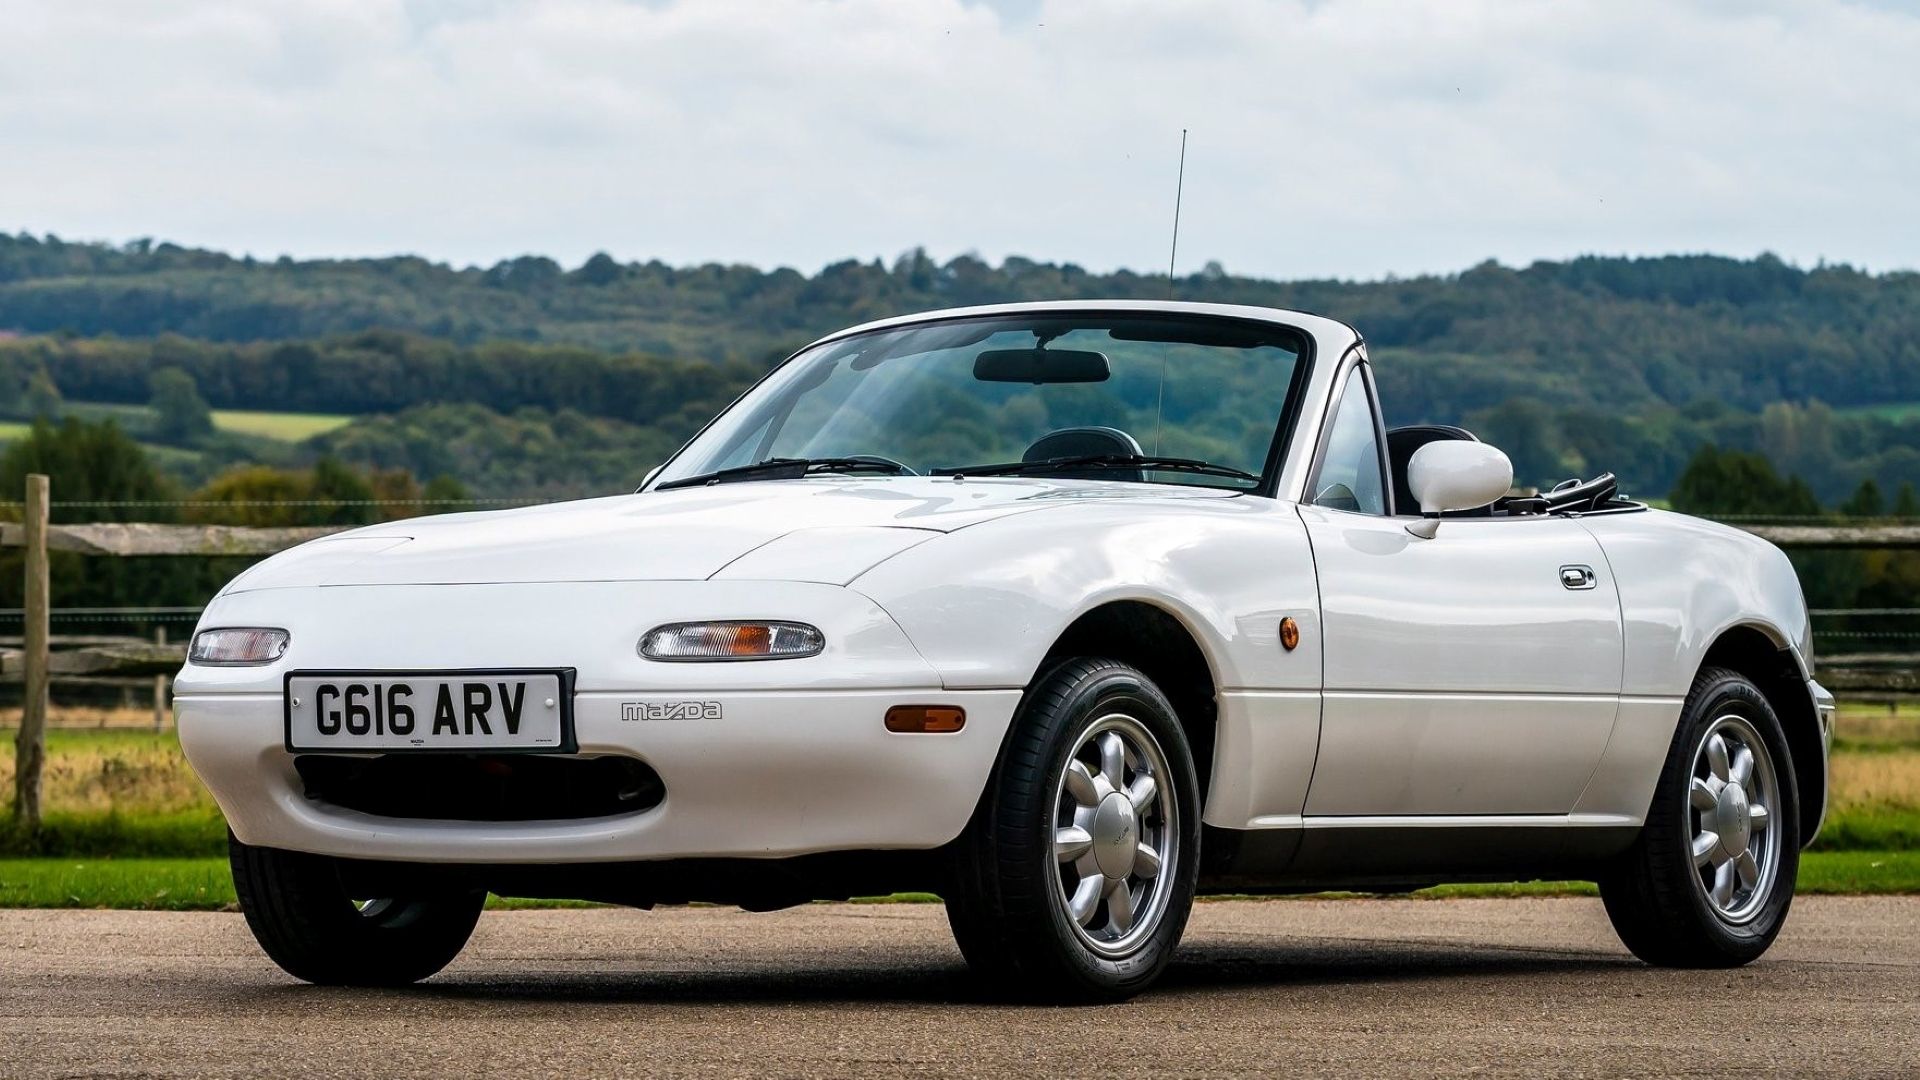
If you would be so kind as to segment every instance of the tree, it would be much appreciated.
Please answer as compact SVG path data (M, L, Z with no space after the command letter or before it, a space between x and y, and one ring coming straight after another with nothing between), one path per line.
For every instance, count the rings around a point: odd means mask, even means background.
M377 508L371 505L378 497L374 487L368 479L334 457L323 457L313 466L308 497L318 504L312 508L313 521L331 524L359 524L378 520Z
M191 515L197 521L254 526L280 526L322 524L364 524L422 513L421 490L412 474L403 468L375 469L363 474L333 457L322 457L310 470L287 469L255 464L235 466L223 472L193 494Z
M444 513L455 512L465 508L461 505L470 499L470 494L466 486L453 476L443 473L430 480L424 489L423 498L428 504L427 513Z
M609 285L619 280L622 275L622 269L619 263L606 253L600 252L590 257L575 273L576 279L586 284L598 286Z
M57 502L165 502L176 497L172 487L150 461L143 449L110 420L92 423L70 417L57 426L44 419L36 420L26 438L8 445L0 456L0 486L1 498L18 498L27 473L45 473L51 478L53 499ZM106 506L89 508L87 515L91 520L169 520L169 508L163 506L143 507Z
M311 508L302 504L310 497L311 484L308 477L299 472L262 465L243 465L226 470L192 494L191 501L199 505L191 507L189 516L197 521L258 527L310 524Z
M55 521L170 521L176 518L177 491L139 446L110 420L91 424L71 417L58 425L37 421L27 435L0 451L0 491L18 499L27 473L49 474ZM55 550L50 556L55 607L199 604L246 563L232 560L90 558ZM23 553L17 548L0 549L0 606L20 605ZM89 624L91 633L143 632L145 628L131 620L126 624ZM96 504L82 508L63 506L75 502Z
M1879 488L1872 477L1863 479L1853 495L1839 506L1840 513L1850 517L1878 517L1884 513L1884 502Z
M1820 515L1822 507L1800 478L1782 478L1767 458L1757 453L1725 451L1707 443L1693 455L1668 495L1674 509L1705 516L1807 517Z
M57 420L63 411L63 399L57 385L43 364L29 378L24 395L28 417L34 419Z
M192 376L177 368L166 368L154 372L149 378L150 406L156 415L155 435L162 441L178 444L193 444L214 431L210 407L202 397Z
M1909 520L1920 519L1920 494L1916 494L1915 486L1909 481L1900 485L1892 510L1892 516Z
M1514 467L1516 485L1548 487L1565 476L1552 416L1542 403L1528 398L1515 398L1474 417L1481 437L1507 453Z

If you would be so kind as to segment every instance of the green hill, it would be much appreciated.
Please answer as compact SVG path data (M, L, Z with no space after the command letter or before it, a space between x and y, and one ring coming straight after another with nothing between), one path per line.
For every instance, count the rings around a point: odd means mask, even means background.
M370 415L464 402L498 413L572 410L644 429L624 442L670 443L766 364L815 335L861 320L916 310L1005 300L1165 296L1165 278L1009 259L997 267L967 256L938 264L915 251L889 264L847 261L812 274L738 266L675 267L596 256L573 270L534 255L465 269L414 258L259 261L147 241L118 247L24 235L0 238L0 333L0 390L43 365L69 400L140 403L153 369L183 367L216 409ZM1835 501L1867 474L1890 489L1920 476L1920 392L1920 275L1693 255L1637 259L1586 257L1513 269L1489 263L1452 275L1369 282L1256 280L1211 269L1175 282L1178 298L1311 309L1353 323L1371 341L1391 422L1468 421L1513 452L1527 481L1610 468L1643 493L1660 493L1700 442L1763 450ZM333 446L425 444L389 423L371 443L342 428L326 439Z

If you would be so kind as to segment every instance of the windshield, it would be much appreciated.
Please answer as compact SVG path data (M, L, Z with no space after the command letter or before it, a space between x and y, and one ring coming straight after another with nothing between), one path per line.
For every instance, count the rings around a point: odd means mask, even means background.
M661 471L656 486L777 459L813 460L851 472L848 459L860 458L858 473L930 474L1009 462L1024 474L1207 485L1247 490L1259 485L1301 361L1303 335L1289 328L1235 320L1114 314L1000 316L929 323L868 333L823 344L794 357L716 420ZM1123 458L1188 459L1127 465ZM1194 461L1223 468L1201 473Z

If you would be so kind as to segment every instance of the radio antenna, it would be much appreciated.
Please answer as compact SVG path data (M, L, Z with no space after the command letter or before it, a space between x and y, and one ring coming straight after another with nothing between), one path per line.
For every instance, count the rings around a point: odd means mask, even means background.
M1184 182L1184 161L1188 131L1182 128L1176 188L1176 194L1168 272L1168 299L1173 300L1175 291L1174 267L1177 253L1179 221ZM1157 395L1153 453L1159 454L1164 412L1164 399L1168 368L1167 350L1162 350L1163 366Z
M1174 266L1177 253L1179 223L1184 181L1184 161L1188 132L1184 127L1181 133L1181 139L1176 189L1176 198L1172 231L1172 240L1169 258L1168 279L1168 299L1174 299Z

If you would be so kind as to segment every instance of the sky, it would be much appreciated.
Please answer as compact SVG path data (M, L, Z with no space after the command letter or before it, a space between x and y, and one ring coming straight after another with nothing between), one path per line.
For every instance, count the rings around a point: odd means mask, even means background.
M1177 265L1281 278L1380 278L1586 254L1761 253L1889 270L1920 265L1920 0L994 0L0 0L0 230L119 242L144 236L265 257L416 254L465 266L533 252L573 265L599 250L621 259L817 268L845 258L888 258L919 245L941 260L966 252L1161 272L1167 265L1182 128L1189 130Z

